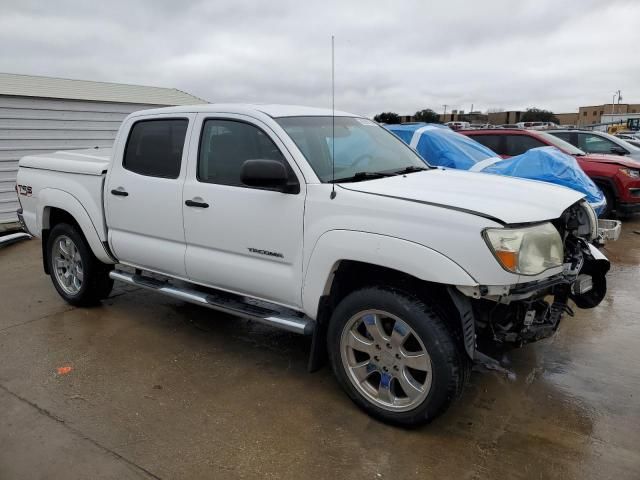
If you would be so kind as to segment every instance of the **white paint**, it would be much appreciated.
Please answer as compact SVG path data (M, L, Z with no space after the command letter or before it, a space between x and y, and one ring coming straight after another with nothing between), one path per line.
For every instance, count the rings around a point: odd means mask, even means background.
M538 182L445 169L439 169L336 186L337 197L330 199L331 185L320 183L296 145L265 111L291 115L326 114L324 110L288 107L210 105L146 111L129 115L121 128L113 148L113 160L106 175L73 173L37 169L38 160L28 160L34 168L20 169L19 180L34 187L33 197L24 197L24 216L29 229L37 235L46 224L46 210L49 205L64 208L76 217L94 252L102 259L106 254L100 242L106 237L119 262L293 307L315 319L319 299L330 283L331 273L342 260L354 260L392 268L429 281L472 288L479 284L499 287L538 280L560 272L561 267L536 276L520 277L501 268L482 238L483 229L507 223L526 223L554 219L583 196L577 192ZM291 165L301 185L301 192L296 195L246 188L200 183L196 178L197 152L203 118L237 118L262 128L272 139ZM122 168L123 151L130 127L137 119L162 117L190 119L179 178L165 179L139 175ZM96 160L76 155L57 160L78 163L77 170L85 173ZM184 207L187 199L201 199L211 206L207 209ZM251 252L249 248L281 253L282 258ZM126 189L128 197L111 196L112 189ZM71 168L66 164L53 163L61 168Z

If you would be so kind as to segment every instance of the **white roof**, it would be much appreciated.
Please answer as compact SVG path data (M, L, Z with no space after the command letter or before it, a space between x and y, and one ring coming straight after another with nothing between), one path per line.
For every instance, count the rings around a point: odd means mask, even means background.
M90 81L38 76L4 73L0 73L0 95L6 95L51 98L126 103L160 105L185 105L207 103L204 100L177 89L137 85Z
M190 112L225 113L250 114L258 112L276 118L282 117L303 116L332 116L332 109L318 108L305 106L272 104L203 104L199 105L170 107L157 109L146 110L133 114L148 115L166 113L183 113ZM335 111L335 116L360 117L357 115L341 111Z

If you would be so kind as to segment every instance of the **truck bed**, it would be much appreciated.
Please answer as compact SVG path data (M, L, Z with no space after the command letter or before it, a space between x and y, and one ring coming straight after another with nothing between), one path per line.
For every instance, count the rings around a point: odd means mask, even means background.
M111 162L111 148L94 149L61 151L23 157L19 162L18 185L29 190L19 196L23 209L24 220L29 230L38 234L47 220L47 214L43 207L52 206L72 213L70 202L80 210L87 213L90 227L95 229L100 241L105 242L107 238L104 214L103 196L104 178Z
M33 168L71 173L75 173L89 175L101 175L107 172L110 163L111 155L111 148L105 148L101 149L95 148L93 149L65 151L60 151L43 154L33 155L23 157L20 161L20 167Z

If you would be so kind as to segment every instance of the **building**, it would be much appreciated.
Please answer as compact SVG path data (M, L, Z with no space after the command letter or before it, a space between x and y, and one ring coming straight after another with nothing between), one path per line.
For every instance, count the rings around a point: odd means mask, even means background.
M23 75L0 73L0 230L9 223L17 221L16 212L18 205L15 190L18 161L22 156L50 151L99 147L111 147L121 121L132 111L163 106L208 103L199 98L176 89Z
M492 112L488 113L488 123L493 125L514 124L520 122L520 117L526 112L522 111L504 111L500 112Z
M453 110L449 113L443 114L439 114L439 119L441 123L444 123L454 121L466 122L480 124L484 124L488 122L488 115L478 111L474 111L466 113L464 110Z
M577 126L579 117L579 113L558 113L554 115L557 117L559 125L568 125Z
M603 115L619 115L640 113L640 104L604 104L600 105L579 107L578 116L578 126L583 127L601 123Z

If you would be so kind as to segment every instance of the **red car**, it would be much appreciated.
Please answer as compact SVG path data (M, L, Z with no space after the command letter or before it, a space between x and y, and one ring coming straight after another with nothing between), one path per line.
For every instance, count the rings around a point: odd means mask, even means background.
M583 170L602 190L607 200L607 210L601 215L605 217L615 209L619 215L626 215L640 212L640 162L619 155L587 154L569 143L557 137L543 131L516 129L492 129L490 130L462 130L458 132L468 136L489 148L504 158L522 154L530 149L539 147L552 146L556 147L565 153L574 156Z

